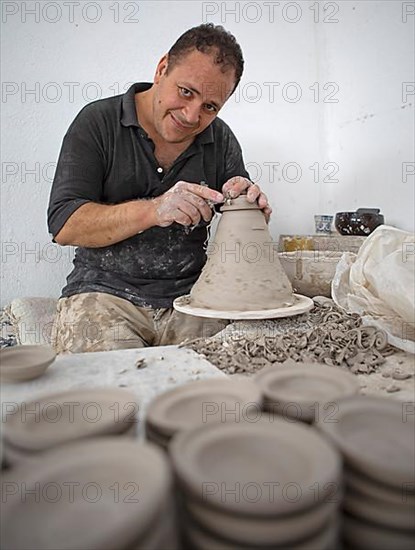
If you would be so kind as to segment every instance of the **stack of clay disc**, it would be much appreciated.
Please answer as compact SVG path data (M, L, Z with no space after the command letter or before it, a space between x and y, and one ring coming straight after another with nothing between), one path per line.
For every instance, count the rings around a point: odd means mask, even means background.
M278 547L296 549L332 549L336 545L338 508L341 502L341 461L338 453L316 430L299 423L289 423L282 419L264 414L257 422L211 424L180 433L173 438L169 448L171 458L182 497L184 510L182 525L188 543L195 549L273 548Z
M208 423L227 422L240 422L245 419L257 420L261 413L262 402L260 389L250 380L231 380L227 378L216 378L213 379L194 381L164 393L155 398L148 407L145 422L147 439L157 444L166 451L170 440L177 432Z
M44 453L42 460L22 464L10 470L2 479L2 545L9 550L28 548L32 550L52 550L69 549L73 550L134 549L158 550L162 548L177 549L175 519L172 504L172 477L170 467L163 453L154 446L116 437L108 437L75 443Z
M372 550L413 548L415 537L415 437L414 404L377 397L358 396L339 402L334 422L319 421L317 426L326 433L343 454L345 465L345 481L346 485L343 522L344 528L344 541L351 548Z
M5 412L4 417L3 436L4 454L7 463L13 464L38 457L48 449L78 440L99 436L114 435L123 435L134 436L136 428L136 416L138 407L135 400L134 394L123 389L115 388L101 388L99 389L75 389L61 393L48 395L30 402L24 402L11 413Z
M340 368L314 363L290 364L266 367L256 375L255 381L261 389L264 397L264 409L282 416L290 420L298 420L309 423L315 422L319 417L330 422L336 411L336 401L340 398L352 396L358 393L359 385L356 376Z

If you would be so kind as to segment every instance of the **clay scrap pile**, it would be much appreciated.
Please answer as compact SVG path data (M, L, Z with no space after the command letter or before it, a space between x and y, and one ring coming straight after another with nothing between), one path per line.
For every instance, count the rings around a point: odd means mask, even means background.
M385 362L385 357L394 353L396 349L388 344L386 334L375 327L363 326L360 317L356 314L348 314L338 308L331 299L320 300L316 299L314 307L307 315L296 319L279 319L264 321L262 327L257 321L255 325L247 323L231 325L215 337L198 339L182 344L207 357L210 362L228 374L241 373L251 374L266 366L281 363L289 359L298 362L316 362L343 367L356 374L375 372L378 366Z

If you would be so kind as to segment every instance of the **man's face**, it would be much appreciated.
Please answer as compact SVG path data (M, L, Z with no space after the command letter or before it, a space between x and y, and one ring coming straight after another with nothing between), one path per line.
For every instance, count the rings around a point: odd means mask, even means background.
M174 67L167 72L167 56L163 57L158 65L154 82L153 121L154 128L159 138L169 143L181 143L193 140L195 136L203 131L214 119L232 92L235 85L235 69L230 68L224 72L221 71L221 65L215 65L212 56L193 50L178 61Z

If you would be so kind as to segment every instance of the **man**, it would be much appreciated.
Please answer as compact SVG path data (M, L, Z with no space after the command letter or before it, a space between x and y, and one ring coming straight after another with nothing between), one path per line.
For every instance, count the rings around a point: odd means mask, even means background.
M71 125L64 139L52 188L48 214L49 230L58 244L78 246L72 270L59 302L54 344L58 352L82 352L178 343L186 338L210 335L224 327L223 322L184 315L172 310L172 302L176 297L188 293L199 275L206 259L204 247L212 214L211 204L218 205L224 201L224 196L235 197L246 191L248 200L257 201L268 219L271 212L266 196L248 179L239 145L230 128L216 116L237 86L243 71L242 52L234 37L219 26L205 23L184 33L158 63L153 83L136 83L123 95L93 102L82 110Z

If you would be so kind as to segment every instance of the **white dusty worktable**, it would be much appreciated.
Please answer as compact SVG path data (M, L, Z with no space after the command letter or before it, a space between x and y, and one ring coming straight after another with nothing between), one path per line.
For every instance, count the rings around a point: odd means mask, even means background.
M84 353L58 356L55 362L51 365L43 376L31 381L15 383L1 383L0 395L2 403L2 418L9 411L8 404L16 405L55 393L76 388L117 387L125 387L135 394L139 411L138 433L142 434L142 424L147 406L153 398L167 390L193 380L215 377L227 377L224 373L201 356L191 350L174 346L142 348L104 352ZM414 356L404 352L398 352L394 355L389 356L376 373L358 375L362 393L382 396L405 401L415 401ZM407 380L397 381L391 377L395 367L411 375ZM137 368L136 364L139 359L144 359L145 366ZM400 391L395 391L398 386Z
M166 346L162 347L141 348L103 352L71 354L58 356L54 363L49 367L44 375L34 380L16 383L1 383L2 415L6 414L10 405L31 401L39 397L76 388L124 387L135 394L139 411L138 434L142 434L142 421L147 406L154 397L167 390L193 380L215 377L227 377L224 373L193 351L175 346ZM139 359L144 359L144 366L137 368L136 364Z

